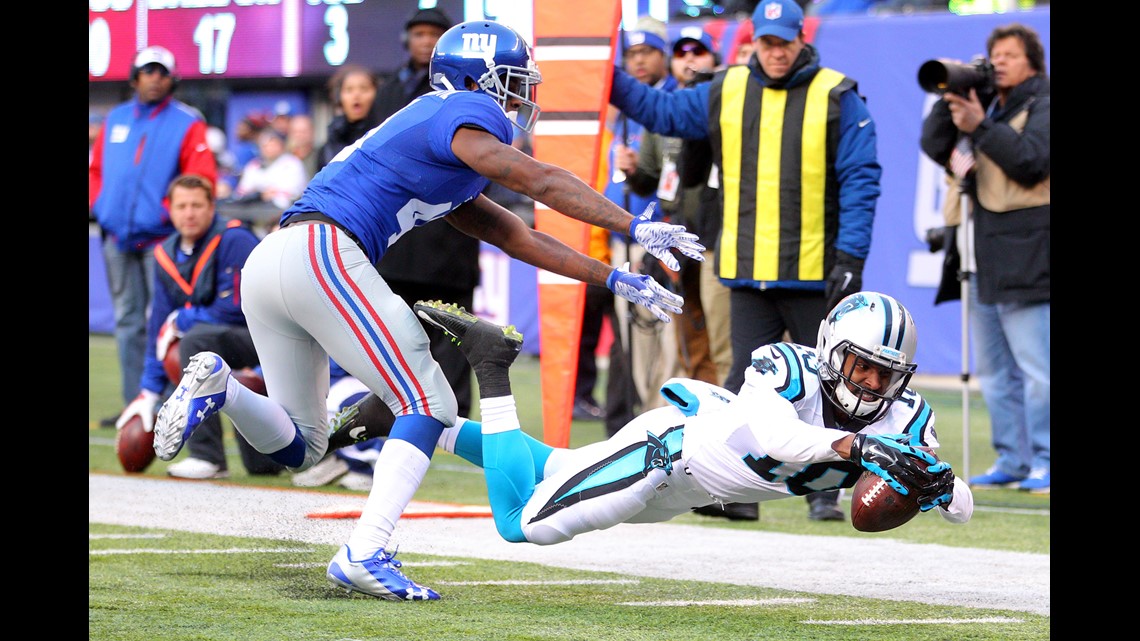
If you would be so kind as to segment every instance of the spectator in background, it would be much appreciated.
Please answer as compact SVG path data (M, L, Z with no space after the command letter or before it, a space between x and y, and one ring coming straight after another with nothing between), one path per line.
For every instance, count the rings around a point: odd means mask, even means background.
M296 114L290 119L286 141L286 148L289 153L299 158L304 166L306 178L311 179L318 170L318 152L315 145L315 135L314 124L311 116L307 114Z
M419 300L441 299L456 303L469 310L474 309L474 292L480 281L480 241L461 232L443 220L434 220L410 230L389 249L377 266L378 271L394 292L410 306ZM376 116L382 121L401 109L414 99L433 90L427 75L433 50L439 37L454 24L443 11L433 8L414 11L404 24L403 42L409 57L396 73L383 83L376 96ZM432 356L438 362L455 394L460 414L469 413L472 405L472 373L468 361L439 332L428 332ZM490 183L498 204L511 208L509 191ZM528 141L525 132L515 132L512 145L521 149Z
M263 202L272 204L276 208L283 210L289 206L301 195L308 181L302 161L294 155L285 152L285 139L275 128L267 127L258 136L259 156L244 167L241 178L234 192L235 199L239 202Z
M325 142L320 149L318 160L318 170L324 168L344 148L351 144L381 122L375 111L376 96L380 81L375 74L363 66L349 63L343 66L331 77L329 83L330 97L337 110L337 114L328 125Z
M234 164L239 173L235 177L232 187L236 187L236 180L240 178L240 170L257 157L258 151L257 138L261 131L268 126L268 122L261 114L249 114L238 123L235 133L237 140L234 149Z
M1050 85L1045 69L1045 52L1037 32L1027 26L1015 23L996 28L985 43L994 71L993 91L971 87L964 96L949 90L933 105L923 124L921 148L930 158L951 170L972 205L972 223L958 228L971 228L973 239L959 238L957 246L972 246L976 272L969 290L968 312L973 334L973 354L978 381L990 415L992 443L998 458L988 471L968 480L972 487L1016 486L1025 491L1049 493L1050 485Z
M184 174L173 180L168 191L170 215L176 231L155 249L157 266L154 283L155 292L147 329L147 347L140 394L123 412L115 426L120 429L133 416L140 416L147 428L153 428L158 401L170 382L163 365L167 350L176 339L183 369L198 351L208 350L221 354L236 368L255 367L259 361L240 306L241 269L259 238L237 220L228 220L216 215L214 185L200 175ZM221 417L215 414L204 421L187 441L190 456L166 469L169 476L194 479L224 478L229 476L224 447ZM248 473L255 475L276 475L284 467L257 451L235 430L241 456Z
M226 133L220 128L215 126L208 126L207 131L207 142L214 156L217 165L218 177L215 189L215 200L224 200L232 197L232 190L231 179L236 186L234 154L228 150Z
M164 200L169 183L180 173L196 173L214 184L217 178L216 161L206 142L207 125L200 111L172 97L178 80L175 57L164 47L152 46L137 52L130 71L130 84L136 96L110 110L92 148L89 166L89 209L101 228L105 263L114 310L116 343L120 367L122 396L125 406L139 395L147 344L147 312L152 298L155 267L153 257L154 247L175 230ZM117 416L100 421L105 427L115 424Z
M691 139L710 138L724 193L723 224L718 242L717 275L731 290L733 365L724 387L738 392L756 347L781 341L786 331L794 343L812 344L826 311L844 296L862 289L862 268L869 251L881 170L877 160L875 124L854 80L833 69L822 67L818 51L804 40L802 9L793 0L760 0L752 16L755 54L748 66L731 66L716 73L712 81L670 93L650 89L615 67L611 102L654 132ZM837 491L807 495L812 520L844 520ZM773 153L758 123L781 119L783 152ZM827 117L804 119L809 110ZM741 99L741 107L721 109Z
M682 189L678 169L681 158L682 140L645 131L642 135L637 164L632 166L618 165L626 174L627 183L635 194L645 196L655 193L666 220L679 224L698 234L700 242L707 248L714 247L716 238L702 235L698 218L702 185ZM687 303L683 314L676 316L674 325L678 350L678 366L674 374L718 385L722 384L732 361L730 336L725 335L714 360L706 325L707 314L701 303L701 262L686 258L680 261L681 271L675 278ZM683 86L692 86L700 73L709 78L719 62L712 37L696 25L682 28L672 46L671 73ZM727 300L728 290L721 283L717 284ZM722 311L726 324L728 311L726 306Z
M287 137L292 116L292 107L287 100L280 100L275 105L273 114L269 121L269 125L283 137Z
M614 344L611 350L605 414L605 432L611 436L641 411L659 406L664 402L656 390L675 372L677 348L674 331L645 310L615 298ZM640 215L658 201L655 195L638 196L627 183L627 177L621 167L636 167L643 131L640 120L633 116L611 110L606 123L607 137L612 141L608 153L609 180L603 191L606 198L636 215ZM680 85L669 72L665 24L656 19L643 17L636 23L635 30L625 33L621 63L636 82L665 91L672 91ZM669 283L672 277L659 268L659 263L638 246L628 241L628 235L613 233L610 242L611 264L618 268L628 262L632 272L645 274L652 269L658 282ZM665 215L659 210L654 210L652 220L661 221Z
M89 114L89 166L93 159L93 151L96 139L97 139L101 130L104 119L104 115L91 111Z
M748 64L752 57L754 51L753 40L753 27L750 19L745 19L740 22L737 32L735 44L735 50L731 53L733 64Z

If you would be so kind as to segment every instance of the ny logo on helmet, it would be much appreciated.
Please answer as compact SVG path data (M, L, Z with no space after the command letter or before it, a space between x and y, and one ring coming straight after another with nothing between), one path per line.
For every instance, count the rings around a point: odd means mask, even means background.
M497 44L497 34L479 33L462 33L463 51L476 53L480 58L486 52L491 52L495 51Z

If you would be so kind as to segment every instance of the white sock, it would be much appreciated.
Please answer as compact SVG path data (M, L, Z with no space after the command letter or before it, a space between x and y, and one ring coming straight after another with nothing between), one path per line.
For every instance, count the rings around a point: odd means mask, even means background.
M462 428L468 419L461 417L457 417L454 427L449 428L445 428L442 432L437 443L437 449L453 454L455 453L455 443Z
M375 463L373 486L358 522L347 543L352 552L353 561L370 557L378 550L387 546L398 520L425 476L431 460L418 448L403 439L389 439L385 443Z
M482 434L493 434L521 428L517 415L515 399L513 395L508 396L480 399L480 409L482 420Z

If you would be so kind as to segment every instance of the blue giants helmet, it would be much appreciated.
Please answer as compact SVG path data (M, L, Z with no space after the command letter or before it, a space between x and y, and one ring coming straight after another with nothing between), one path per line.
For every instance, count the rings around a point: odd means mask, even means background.
M504 25L489 21L466 21L447 30L437 41L430 63L429 76L432 86L438 90L466 90L469 82L474 82L479 90L495 98L508 116L517 109L510 102L521 102L511 122L524 131L531 131L541 111L535 101L535 88L541 81L541 75L534 62L531 48L516 31Z

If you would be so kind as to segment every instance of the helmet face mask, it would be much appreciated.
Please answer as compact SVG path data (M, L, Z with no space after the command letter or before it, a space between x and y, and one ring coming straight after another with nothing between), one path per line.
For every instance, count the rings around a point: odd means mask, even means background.
M843 299L821 322L817 344L820 380L829 401L838 409L858 423L869 424L881 418L905 390L917 366L913 360L917 339L913 319L908 310L891 297L873 292L858 292ZM879 382L876 390L865 385L872 378Z
M536 102L536 87L542 80L529 46L516 31L504 25L487 21L470 21L452 27L441 36L432 55L429 72L432 85L438 90L467 90L469 82L474 82L478 90L494 97L513 124L524 131L532 131L541 110Z

